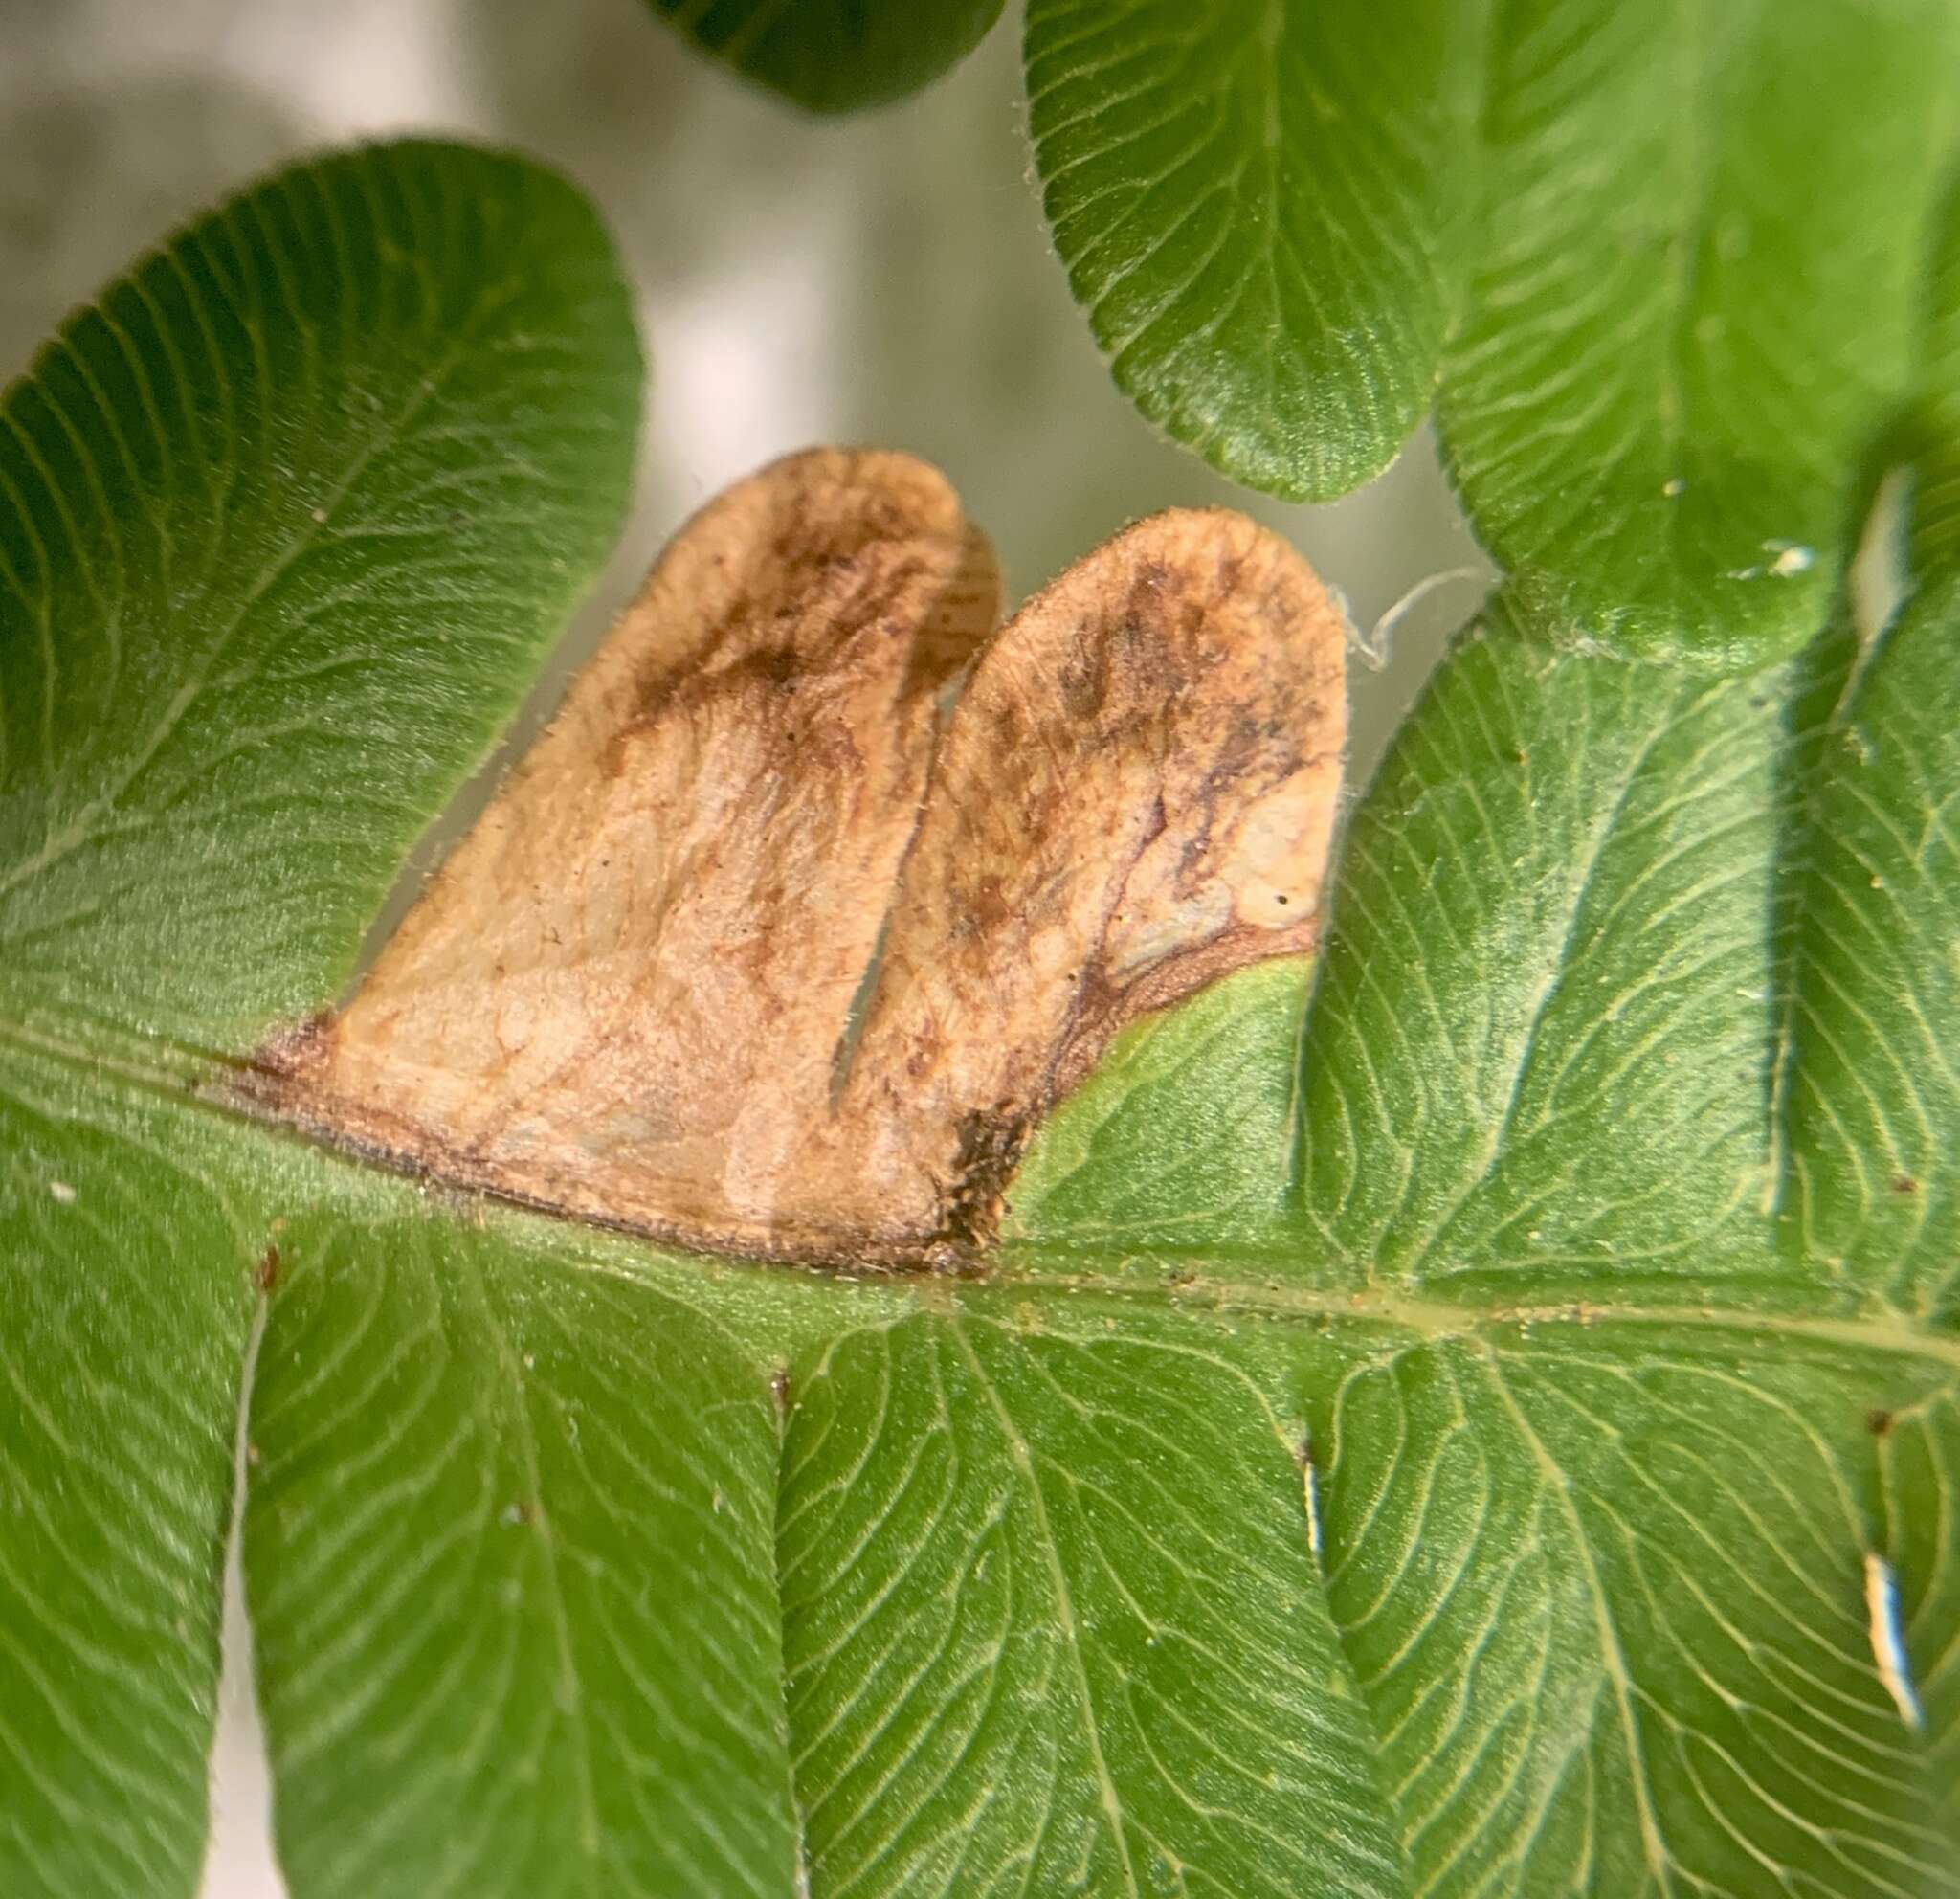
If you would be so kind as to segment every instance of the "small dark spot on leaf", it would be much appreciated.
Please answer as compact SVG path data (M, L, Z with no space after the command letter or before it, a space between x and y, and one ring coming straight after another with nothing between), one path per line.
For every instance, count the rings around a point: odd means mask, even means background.
M1891 1192L1900 1195L1912 1195L1919 1191L1919 1182L1916 1177L1903 1173L1894 1177L1891 1183Z
M786 1418L790 1405L791 1382L789 1369L785 1366L776 1368L770 1378L770 1389L779 1419Z
M278 1282L281 1261L279 1249L276 1244L268 1244L258 1259L255 1273L256 1284L260 1292L268 1295L274 1291Z
M941 1237L961 1245L989 1244L997 1230L1003 1193L1017 1165L1028 1132L1028 1117L1005 1104L992 1109L969 1111L960 1121L953 1176L945 1193Z
M1867 1430L1874 1436L1882 1438L1891 1431L1894 1420L1891 1412L1883 1408L1875 1408L1867 1413L1865 1421Z

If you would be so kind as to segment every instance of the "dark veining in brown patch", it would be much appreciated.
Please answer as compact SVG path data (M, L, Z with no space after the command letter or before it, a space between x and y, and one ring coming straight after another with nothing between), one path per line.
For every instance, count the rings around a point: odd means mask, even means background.
M760 1257L972 1270L985 1260L1028 1134L1127 1024L1253 961L1312 950L1345 738L1342 623L1317 581L1282 542L1232 513L1176 512L1141 523L1072 569L990 640L997 592L986 547L940 476L904 457L821 451L778 464L706 507L675 541L549 728L418 904L345 1012L299 1025L262 1049L249 1093L261 1108L431 1177L694 1246ZM944 733L936 702L978 651L971 677Z

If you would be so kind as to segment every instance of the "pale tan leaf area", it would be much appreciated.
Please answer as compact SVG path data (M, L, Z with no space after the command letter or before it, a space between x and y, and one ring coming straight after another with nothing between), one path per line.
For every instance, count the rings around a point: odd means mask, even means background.
M1344 621L1316 576L1281 539L1228 510L1172 511L1139 522L1078 563L996 630L1000 588L990 549L940 473L902 454L819 450L782 460L709 503L676 537L548 727L417 903L345 1009L275 1039L252 1085L257 1103L332 1138L452 1181L690 1244L776 1257L955 1264L987 1243L1026 1134L1125 1025L1249 963L1312 951L1339 791L1346 726Z

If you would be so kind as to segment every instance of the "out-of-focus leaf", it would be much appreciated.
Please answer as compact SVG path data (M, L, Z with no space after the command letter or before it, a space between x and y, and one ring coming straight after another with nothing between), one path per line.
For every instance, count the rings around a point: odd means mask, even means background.
M650 5L705 51L813 112L841 113L892 101L926 86L967 56L997 20L1004 0L650 0Z

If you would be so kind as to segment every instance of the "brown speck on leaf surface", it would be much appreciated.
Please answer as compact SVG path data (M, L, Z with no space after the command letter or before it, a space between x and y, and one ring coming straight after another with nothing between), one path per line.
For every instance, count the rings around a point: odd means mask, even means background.
M1325 592L1285 543L1236 513L1182 510L1142 521L1078 564L995 633L998 589L991 555L941 475L899 454L817 451L780 462L712 502L681 530L544 734L404 922L345 1010L262 1050L259 1100L320 1132L463 1184L697 1245L790 1258L922 1263L986 1247L1027 1137L1123 1027L1245 964L1313 949L1345 742L1344 632ZM950 720L939 717L946 688L971 665Z

